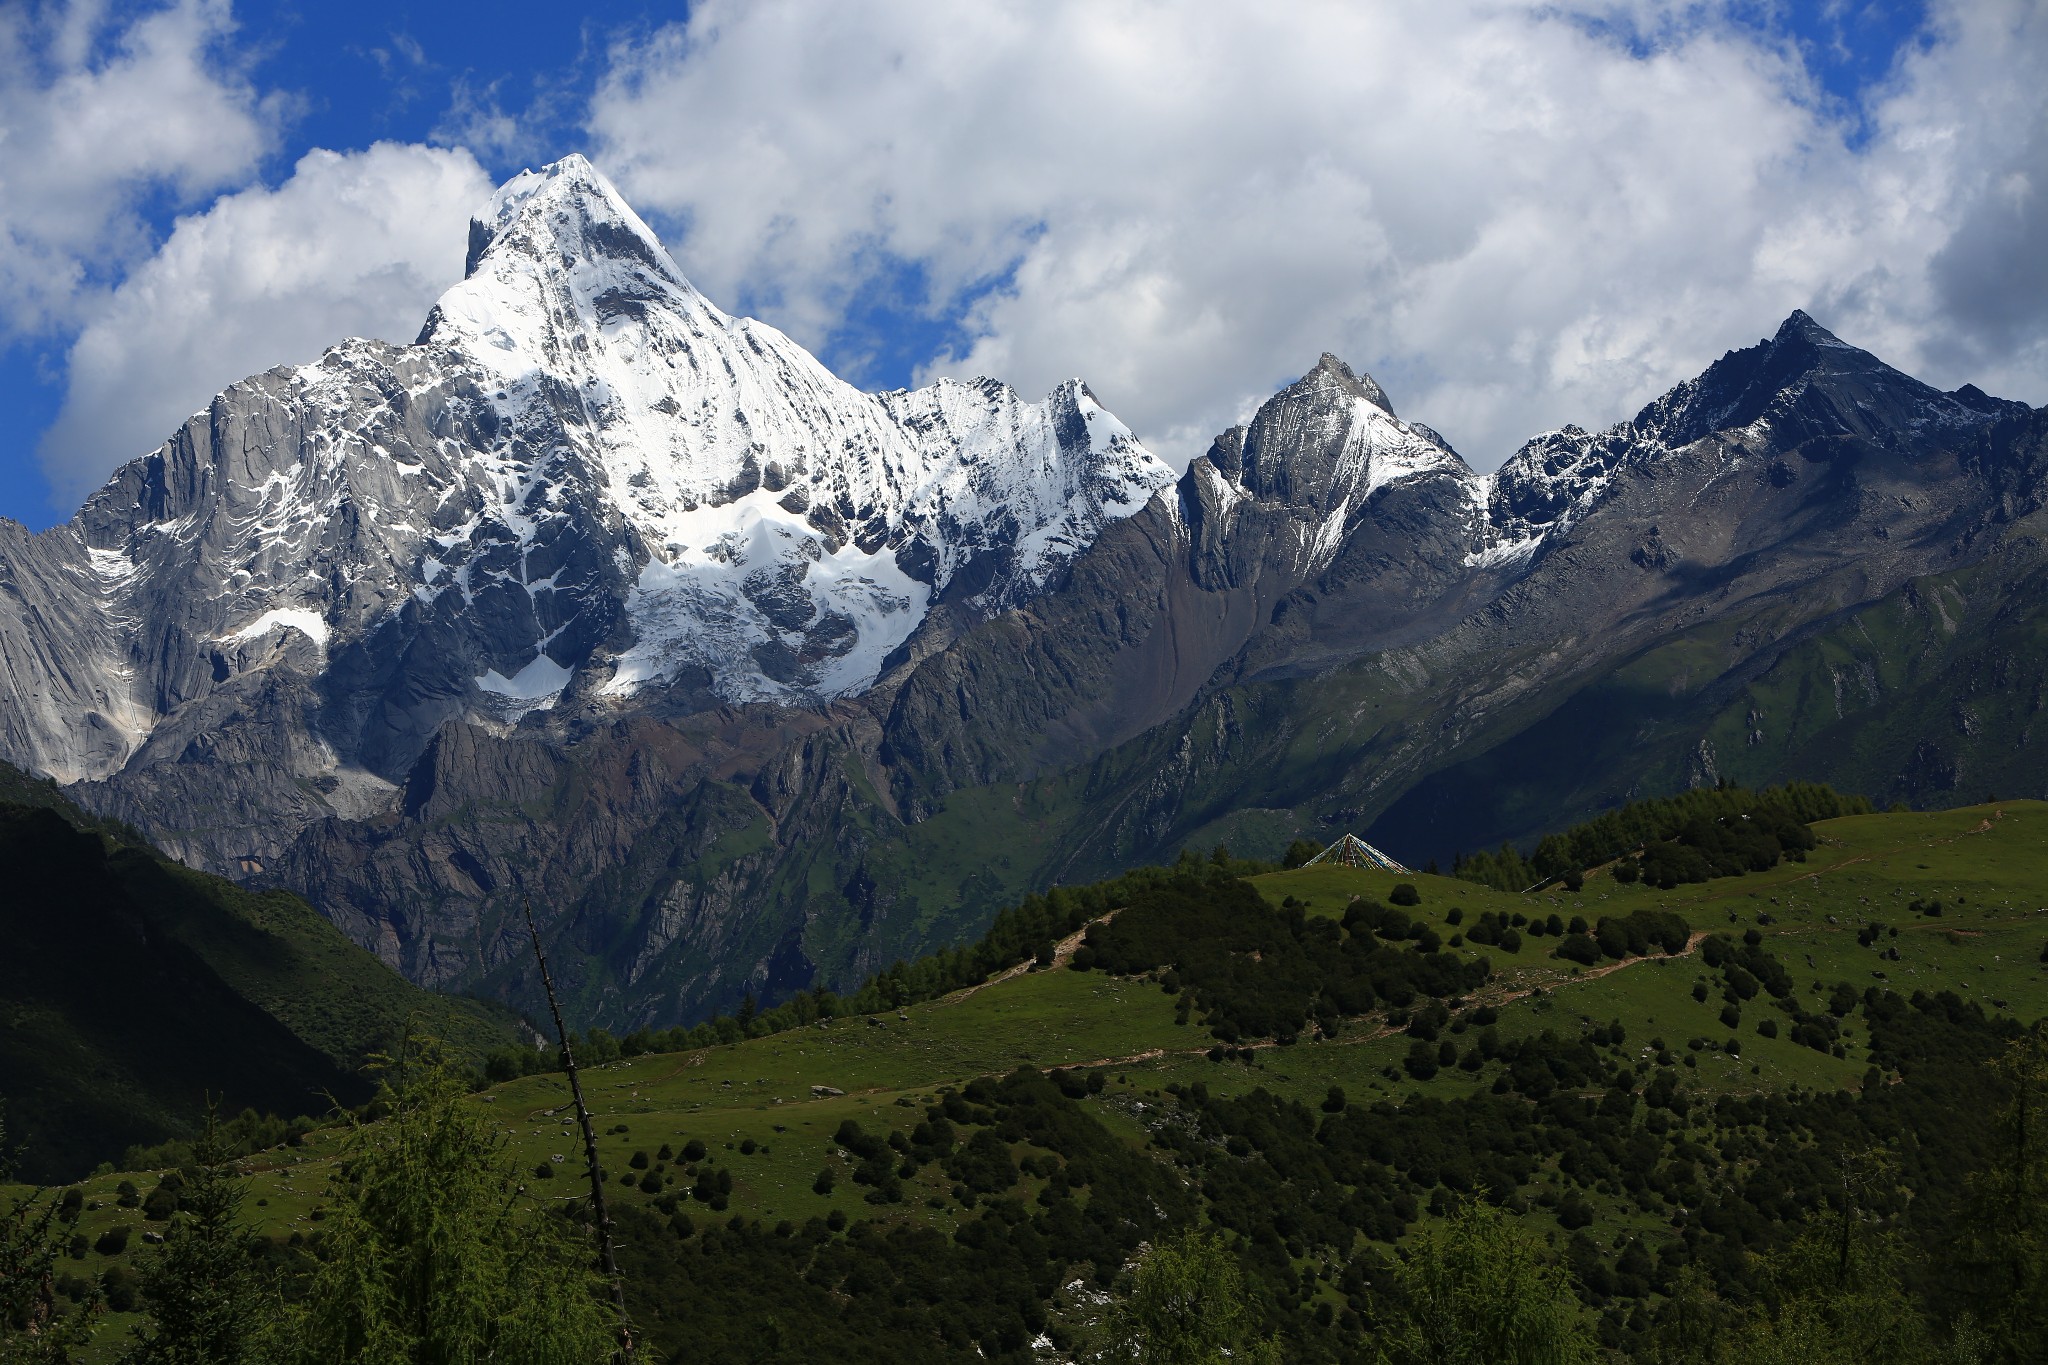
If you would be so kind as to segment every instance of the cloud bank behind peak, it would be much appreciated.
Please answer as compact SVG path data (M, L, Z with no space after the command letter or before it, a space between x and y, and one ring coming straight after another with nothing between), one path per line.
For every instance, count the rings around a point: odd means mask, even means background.
M709 0L685 22L615 49L589 113L595 154L636 204L673 228L675 254L710 295L754 307L831 358L835 331L868 290L914 266L928 312L954 320L961 338L918 373L995 374L1034 392L1078 372L1158 450L1182 460L1326 348L1369 370L1483 468L1537 430L1615 418L1802 306L1843 335L1937 381L2048 399L2047 189L2048 7L1996 0L1940 7L1861 110L1845 110L1815 85L1793 42L1738 23L1718 6L1528 5L1462 0L1431 6L1360 6L1327 0L1259 7L1110 3L802 5Z

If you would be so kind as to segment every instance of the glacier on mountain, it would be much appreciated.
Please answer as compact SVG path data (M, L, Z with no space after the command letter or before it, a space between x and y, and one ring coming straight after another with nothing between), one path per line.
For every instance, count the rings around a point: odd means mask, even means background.
M1777 371L1830 337L1800 313L1764 349L1736 354L1605 433L1568 428L1532 439L1493 475L1478 475L1431 429L1399 418L1379 385L1330 356L1227 434L1179 480L1076 379L1034 403L989 378L871 395L843 382L773 326L724 314L692 286L657 237L588 161L572 157L509 181L472 224L465 278L444 293L411 346L357 339L230 386L158 449L124 467L66 524L36 535L0 522L0 755L66 781L158 771L232 749L269 776L294 821L319 817L346 772L398 783L445 722L465 717L496 723L641 705L685 711L756 701L817 708L858 694L977 623L1057 589L1067 568L1111 526L1153 504L1185 531L1201 508L1211 550L1241 524L1285 557L1293 584L1334 569L1380 506L1420 488L1466 569L1502 578L1525 572L1602 501L1618 472L1730 429L1861 420L1818 412ZM1996 405L1964 391L1924 399L1931 422L1985 421Z
M1136 512L1174 476L1076 380L1035 404L991 379L868 395L841 381L772 326L724 314L692 287L652 231L581 156L512 179L473 223L465 278L440 298L412 346L345 340L311 364L282 367L230 386L161 448L121 469L71 522L36 536L0 525L0 571L35 576L32 598L0 606L11 691L0 725L4 756L70 781L176 756L190 737L158 733L167 717L283 668L320 680L321 731L394 778L443 720L466 712L506 721L549 707L579 685L593 701L665 690L686 706L755 701L816 706L869 688L939 600L975 618L1030 600L1111 522Z
M507 183L474 227L469 276L439 301L419 340L482 367L495 434L479 461L501 493L498 503L440 537L438 565L496 522L526 546L559 505L547 483L551 460L585 458L636 542L634 577L625 605L633 641L613 660L600 692L618 697L698 668L723 700L821 701L866 689L957 575L979 554L1006 554L1005 572L979 594L990 611L1032 595L1108 521L1134 511L1173 476L1075 381L1038 405L989 380L871 396L843 383L772 326L726 316L692 287L652 232L585 160L573 158ZM459 571L429 593L470 584Z

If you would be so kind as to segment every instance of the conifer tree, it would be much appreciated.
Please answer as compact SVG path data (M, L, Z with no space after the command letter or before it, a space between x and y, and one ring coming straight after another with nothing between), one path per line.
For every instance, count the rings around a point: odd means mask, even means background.
M263 1306L251 1256L254 1240L240 1219L248 1182L236 1169L232 1147L218 1125L217 1115L210 1107L203 1132L194 1147L194 1166L186 1171L179 1195L180 1211L172 1217L162 1249L141 1268L139 1291L151 1321L136 1331L136 1341L121 1357L122 1365L240 1365L252 1359L253 1341Z
M1844 1257L1839 1225L1813 1224L1787 1246L1760 1259L1757 1269L1758 1301L1741 1327L1723 1339L1717 1360L1748 1365L1911 1365L1955 1359L1934 1341L1921 1308L1900 1280L1904 1256L1895 1236L1858 1217Z
M58 1225L60 1204L38 1192L10 1198L0 1210L0 1365L64 1365L91 1338L94 1316L100 1306L95 1296L66 1309L59 1306L55 1289L55 1268L65 1237ZM11 1174L11 1152L6 1135L4 1109L0 1109L0 1182Z
M1971 1180L1971 1200L1957 1259L1967 1291L1979 1301L1979 1319L1986 1334L2010 1359L2030 1361L2048 1358L2048 1277L2048 1024L2038 1023L1991 1064L2005 1095L1994 1121L1995 1146L1989 1163Z
M592 1269L589 1246L564 1219L549 1214L526 1194L489 1125L437 1043L417 1039L399 1058L388 1059L378 1098L388 1117L355 1129L333 1188L333 1206L304 1301L282 1310L270 1350L278 1365L435 1365L489 1361L512 1365L598 1365L614 1355L614 1322L604 1303L605 1283Z
M1260 1365L1281 1360L1276 1343L1257 1336L1259 1317L1242 1273L1220 1236L1194 1229L1161 1242L1141 1261L1128 1294L1114 1307L1109 1324L1109 1347L1103 1358L1142 1365Z
M1548 1259L1541 1244L1506 1212L1480 1200L1468 1200L1440 1225L1422 1231L1397 1273L1398 1301L1380 1345L1380 1361L1408 1365L1589 1365L1600 1356L1568 1270Z

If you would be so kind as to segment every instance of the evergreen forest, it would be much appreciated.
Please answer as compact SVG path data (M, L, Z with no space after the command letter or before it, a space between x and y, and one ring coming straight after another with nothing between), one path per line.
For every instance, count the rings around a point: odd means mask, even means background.
M2012 801L1937 813L1883 813L1819 787L1719 789L1628 807L1535 844L1461 859L1448 875L1257 862L1218 848L1014 904L974 943L880 971L852 994L807 990L679 1030L576 1033L561 1046L443 1040L443 1019L424 1016L352 1065L354 1086L311 1117L199 1106L95 1169L0 1189L0 1361L643 1361L2030 1362L2048 1359L2048 1143L2048 804ZM19 1125L7 1140L17 1178L52 1166ZM61 825L69 837L118 853L118 832Z

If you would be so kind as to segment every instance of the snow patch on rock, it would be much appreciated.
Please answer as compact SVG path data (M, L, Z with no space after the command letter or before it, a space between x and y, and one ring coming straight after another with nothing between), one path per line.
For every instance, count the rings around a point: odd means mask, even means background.
M256 620L221 638L228 642L239 642L262 638L274 630L282 628L294 630L324 649L328 643L330 627L319 612L301 608L276 608L266 612Z

